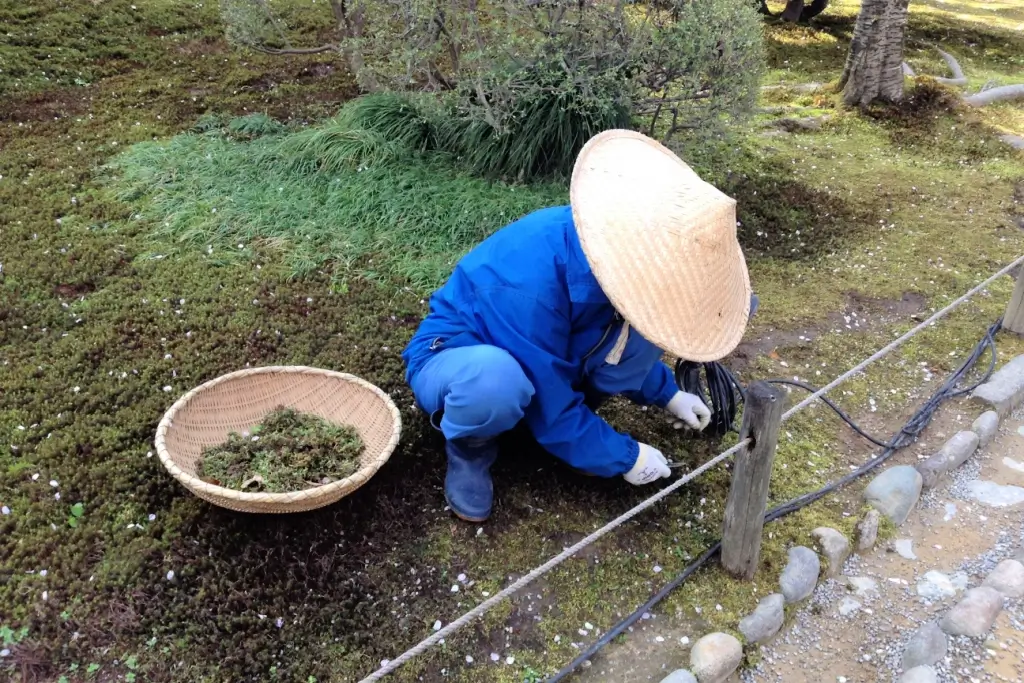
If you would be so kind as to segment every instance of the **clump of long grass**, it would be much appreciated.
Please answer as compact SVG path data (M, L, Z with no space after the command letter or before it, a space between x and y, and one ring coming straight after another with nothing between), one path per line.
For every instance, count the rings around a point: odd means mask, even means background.
M277 151L279 158L298 172L339 172L348 169L394 162L427 150L430 146L431 126L421 107L411 97L393 93L382 93L362 97L347 103L337 115L326 122L289 137Z
M292 276L328 269L342 282L352 275L410 285L424 293L441 284L459 257L495 230L535 209L566 202L566 187L557 183L512 185L475 176L449 154L417 153L375 131L344 129L341 116L322 126L242 141L227 135L182 134L166 140L136 144L110 164L109 173L119 198L135 205L151 225L162 250L181 249L210 252L213 258L245 258L252 249L275 250Z
M515 110L499 128L478 117L453 112L435 118L434 135L436 148L458 155L474 173L490 177L499 177L520 180L569 176L579 152L590 138L607 129L630 127L629 104L610 87L606 93L585 93L566 84L553 81L518 99Z
M330 173L339 173L367 166L376 166L398 160L409 151L396 141L387 138L377 131L359 128L354 129L335 118L321 126L309 129L288 137L278 148L271 150L272 155L297 173L325 172Z
M605 93L585 93L566 84L551 81L550 87L537 88L528 96L520 97L513 113L500 122L488 122L476 112L467 112L427 98L395 93L384 93L365 96L348 104L337 118L302 141L302 151L328 169L335 168L338 159L348 164L392 158L404 153L439 152L453 155L472 173L485 177L524 182L569 176L580 149L591 137L607 129L630 127L629 104L610 86Z
M354 130L358 129L375 131L385 138L413 151L426 151L433 145L431 140L434 114L429 110L429 100L406 94L386 92L360 97L345 104L337 119L340 124Z
M255 113L231 119L226 125L226 129L229 134L240 139L254 139L262 136L279 134L285 132L285 126L264 113Z
M208 112L200 116L196 122L192 127L192 131L198 133L206 133L223 129L225 124L224 118L218 114Z

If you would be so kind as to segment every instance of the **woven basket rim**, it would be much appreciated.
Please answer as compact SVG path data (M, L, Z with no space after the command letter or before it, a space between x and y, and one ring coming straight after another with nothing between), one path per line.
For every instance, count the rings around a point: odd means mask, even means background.
M160 461L175 479L194 492L202 491L214 497L231 499L236 501L262 504L289 503L300 497L307 498L323 498L349 486L354 479L368 480L388 459L398 444L402 425L400 413L392 398L377 386L357 376L345 373L306 366L263 366L229 372L197 386L178 398L161 418L156 431L155 445ZM303 374L327 376L359 385L377 395L388 409L393 419L391 439L385 449L371 461L346 478L318 486L286 492L245 492L209 483L181 469L172 459L165 443L167 433L171 429L175 415L189 403L199 393L225 382L247 376L261 374Z

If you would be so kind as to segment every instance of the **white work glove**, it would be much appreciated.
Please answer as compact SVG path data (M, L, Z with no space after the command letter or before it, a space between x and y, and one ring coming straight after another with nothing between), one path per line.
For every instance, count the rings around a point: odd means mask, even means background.
M658 450L641 442L639 446L639 453L635 464L623 477L630 483L634 485L644 485L662 478L667 478L671 476L671 471L663 454Z
M669 421L675 429L681 429L684 425L701 432L710 423L711 411L698 396L684 392L678 391L670 401L666 408L672 415Z

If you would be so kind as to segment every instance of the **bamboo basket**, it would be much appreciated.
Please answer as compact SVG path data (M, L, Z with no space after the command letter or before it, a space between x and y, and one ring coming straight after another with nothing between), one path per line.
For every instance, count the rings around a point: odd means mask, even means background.
M357 377L342 373L302 366L273 366L241 370L218 377L190 391L174 403L159 422L155 443L160 460L174 478L199 497L214 504L237 511L260 513L284 513L306 511L331 504L365 484L389 458L399 442L401 427L400 413L391 398L377 387ZM281 493L243 492L207 483L195 476L199 457L205 448L224 442L230 432L240 432L259 424L269 412L281 406L316 415L332 422L349 425L357 430L365 446L359 469L347 478L307 489Z

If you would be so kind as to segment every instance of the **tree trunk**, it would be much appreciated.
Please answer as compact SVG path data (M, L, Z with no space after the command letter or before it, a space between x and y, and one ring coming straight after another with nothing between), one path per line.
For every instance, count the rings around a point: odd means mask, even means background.
M346 61L350 71L360 87L366 92L375 93L383 89L371 71L366 67L363 55L360 49L353 45L353 39L362 38L365 21L365 5L361 2L354 3L355 7L349 7L345 0L330 0L331 7L335 17L338 32L343 37L341 53Z
M805 6L799 19L806 23L826 10L829 4L829 0L814 0L809 6Z
M878 101L893 102L902 100L904 78L902 66L904 37L907 23L909 0L864 0L855 25L854 33L840 85L843 90L843 102L850 106L865 106Z
M780 15L783 20L787 22L794 23L799 20L804 9L804 0L788 0L785 9Z

